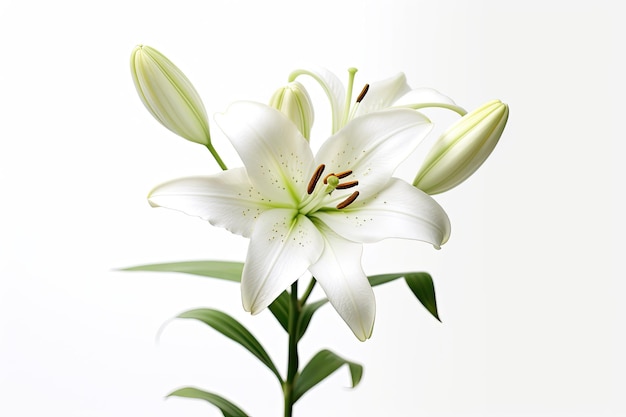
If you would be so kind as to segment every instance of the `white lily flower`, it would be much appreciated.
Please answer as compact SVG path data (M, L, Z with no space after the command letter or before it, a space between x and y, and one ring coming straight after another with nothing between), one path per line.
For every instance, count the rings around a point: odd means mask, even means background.
M431 88L420 88L412 89L407 83L405 74L401 73L389 78L366 85L352 106L350 102L352 95L352 86L357 69L349 68L349 79L347 91L337 76L328 70L320 68L302 69L293 71L288 77L291 82L301 75L309 75L317 81L325 92L330 102L333 119L332 132L336 132L352 119L365 114L393 107L417 109L431 107L444 107L463 115L467 112L456 104L452 99Z
M508 105L503 103L499 100L492 100L461 118L439 137L426 157L414 181L413 185L431 195L447 191L455 187L467 179L479 168L492 152L499 140L507 123L509 111Z
M260 312L308 270L319 282L330 302L361 342L371 336L375 314L374 294L361 265L362 244L395 237L427 241L437 248L449 238L450 224L445 211L428 195L402 180L392 177L394 170L430 131L431 125L427 118L415 111L401 109L376 112L355 119L326 141L315 156L307 142L293 123L277 110L259 103L238 102L231 105L225 114L217 115L216 120L239 154L245 167L227 170L211 176L178 179L156 187L148 197L151 205L172 208L197 217L251 239L241 281L243 308L253 314Z
M190 141L210 147L210 135L207 115L202 100L192 84L182 71L165 56L155 49L144 45L138 45L131 54L131 72L138 95L147 109L157 121L176 134Z

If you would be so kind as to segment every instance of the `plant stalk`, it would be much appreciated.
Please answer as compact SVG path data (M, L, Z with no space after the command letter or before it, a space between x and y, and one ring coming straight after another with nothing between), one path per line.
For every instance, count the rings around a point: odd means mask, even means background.
M292 417L293 413L294 397L294 393L295 384L298 372L299 362L297 344L297 340L299 316L301 311L301 306L298 297L297 281L291 285L290 303L288 327L289 332L288 361L287 378L283 389L284 393L284 417Z
M227 167L211 143L210 143L206 145L205 145L210 152L214 158L215 160L223 171L227 170Z

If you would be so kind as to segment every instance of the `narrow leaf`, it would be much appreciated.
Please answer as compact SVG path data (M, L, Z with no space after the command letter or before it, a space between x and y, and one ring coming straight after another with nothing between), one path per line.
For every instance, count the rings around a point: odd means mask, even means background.
M322 306L328 302L328 299L322 299L310 304L306 304L302 310L299 319L297 339L295 340L299 341L303 336L306 331L314 313Z
M439 321L441 321L438 315L435 293L434 285L430 274L423 272L419 272L417 273L413 273L405 274L405 280L412 292L427 310Z
M301 373L296 380L294 396L294 402L296 401L310 389L330 375L344 364L348 365L351 374L352 384L352 388L357 386L361 379L363 371L363 367L356 363L344 359L328 350L322 350L315 355L303 369Z
M284 329L288 332L289 309L290 299L289 294L285 291L283 291L280 296L273 301L269 306L269 309Z
M178 318L189 318L198 320L208 325L229 338L240 344L249 351L269 368L276 376L281 384L283 381L277 369L269 356L261 345L253 335L242 325L236 320L227 314L217 310L209 309L195 309L180 314Z
M236 282L240 282L244 263L239 262L217 261L185 261L183 262L152 264L137 266L121 269L125 271L145 271L168 272L176 272L215 278Z
M243 411L237 406L219 395L191 387L186 387L177 390L169 394L167 397L179 397L199 399L205 400L220 409L224 417L246 417L250 415Z
M385 274L369 276L368 277L369 282L372 287L384 284L405 276L407 274L405 273L393 273L389 274Z

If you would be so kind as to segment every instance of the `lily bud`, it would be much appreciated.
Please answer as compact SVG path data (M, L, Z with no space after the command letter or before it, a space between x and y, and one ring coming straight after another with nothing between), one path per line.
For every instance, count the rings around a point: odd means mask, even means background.
M196 143L204 145L210 145L210 135L207 115L203 104L197 92L187 77L172 62L159 52L149 46L139 45L133 51L131 55L131 71L134 83L140 98L147 109L161 124L179 136Z
M270 100L269 105L274 108L280 111L294 123L305 138L309 141L311 128L313 123L314 117L313 107L309 96L303 85L294 81L285 86L278 89L273 95Z
M495 147L505 127L509 112L508 105L503 103L498 100L494 100L465 115L447 130L435 143L423 163L412 185L431 195L444 192L460 184L475 172L487 158Z

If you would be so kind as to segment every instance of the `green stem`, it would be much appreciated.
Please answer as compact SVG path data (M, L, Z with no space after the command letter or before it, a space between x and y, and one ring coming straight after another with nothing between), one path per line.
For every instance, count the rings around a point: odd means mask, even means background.
M295 383L298 372L299 363L297 345L298 341L297 338L299 317L301 310L301 305L298 299L297 281L291 285L290 303L288 329L289 333L288 362L287 378L284 385L284 417L292 417L294 401L294 393Z
M312 292L313 288L314 288L316 283L316 278L312 277L310 282L302 297L300 299L300 307L304 306Z
M211 143L210 143L206 145L206 146L222 170L227 170L227 166L224 163L215 149L212 145Z

